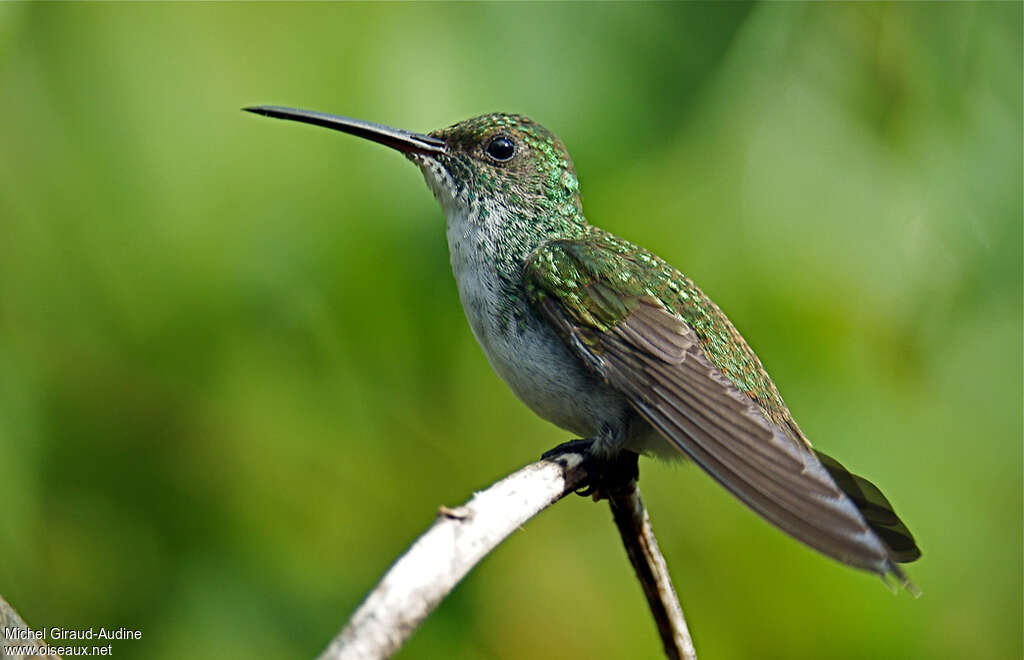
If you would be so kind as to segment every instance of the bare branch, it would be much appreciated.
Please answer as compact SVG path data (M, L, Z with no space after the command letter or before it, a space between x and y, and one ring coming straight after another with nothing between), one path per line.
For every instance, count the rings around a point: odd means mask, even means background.
M660 634L666 655L671 660L696 660L696 652L683 613L668 572L667 565L655 539L648 515L635 482L627 488L609 491L609 504L628 555L643 589Z
M463 506L441 509L438 520L400 556L321 655L320 660L371 660L387 658L396 652L417 627L468 572L510 534L543 509L587 484L592 477L582 454L568 450L525 467L477 494ZM686 625L634 481L628 487L610 491L612 510L629 555L646 594L669 658L687 660L696 658ZM635 455L632 461L635 476Z
M581 454L566 453L553 460L543 460L527 466L475 495L467 504L453 509L442 509L437 520L393 565L353 615L348 624L319 657L323 660L365 660L388 657L395 653L416 628L467 573L495 547L515 530L543 509L582 486L587 476Z

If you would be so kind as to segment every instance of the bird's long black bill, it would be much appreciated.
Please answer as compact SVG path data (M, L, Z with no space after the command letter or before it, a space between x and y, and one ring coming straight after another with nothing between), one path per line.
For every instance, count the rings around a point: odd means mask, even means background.
M374 123L320 112L276 106L253 106L242 108L246 111L269 117L291 120L320 126L357 136L388 146L404 153L417 153L427 155L437 155L445 152L445 144L443 140L426 135L419 134Z

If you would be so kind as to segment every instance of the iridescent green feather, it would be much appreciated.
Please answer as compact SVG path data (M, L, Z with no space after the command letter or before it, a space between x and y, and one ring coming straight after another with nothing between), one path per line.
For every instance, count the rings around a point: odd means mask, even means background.
M627 317L641 296L651 296L658 299L671 311L679 315L695 332L707 357L730 381L754 400L770 420L805 445L809 444L794 422L775 385L752 350L720 309L690 280L652 253L591 225L583 238L575 240L551 240L539 246L527 261L525 283L528 297L535 306L545 297L554 297L577 324L603 333Z

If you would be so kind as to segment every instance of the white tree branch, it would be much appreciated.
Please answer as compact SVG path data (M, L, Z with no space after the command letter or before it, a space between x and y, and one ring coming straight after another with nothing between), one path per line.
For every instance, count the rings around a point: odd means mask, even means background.
M473 496L465 505L452 509L442 508L438 519L393 565L357 609L345 627L321 654L321 660L367 660L387 658L395 653L416 628L471 569L510 534L543 509L585 485L590 478L582 454L568 452L527 466ZM669 657L696 660L683 616L634 482L627 488L612 496L611 505L628 552L647 596Z
M391 657L420 624L467 573L510 534L543 509L587 484L592 478L580 453L565 452L525 467L475 495L468 503L453 510L443 506L437 520L393 565L320 657L325 660L368 660ZM663 642L667 657L674 660L697 660L694 648L662 554L659 550L635 480L624 486L605 492L628 555L643 588ZM30 630L14 609L0 596L0 656L12 653L12 646L30 645L45 648L42 640L8 640L2 630Z

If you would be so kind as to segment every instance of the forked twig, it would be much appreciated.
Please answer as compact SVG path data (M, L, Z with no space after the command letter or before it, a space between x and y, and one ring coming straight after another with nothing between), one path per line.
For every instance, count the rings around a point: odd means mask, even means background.
M467 504L451 509L443 506L435 523L395 562L320 656L322 660L368 660L391 657L449 592L483 558L514 531L546 507L587 484L590 476L583 454L568 452L527 466L473 496ZM696 659L681 610L634 481L631 487L610 495L611 507L628 553L647 597L669 658Z

